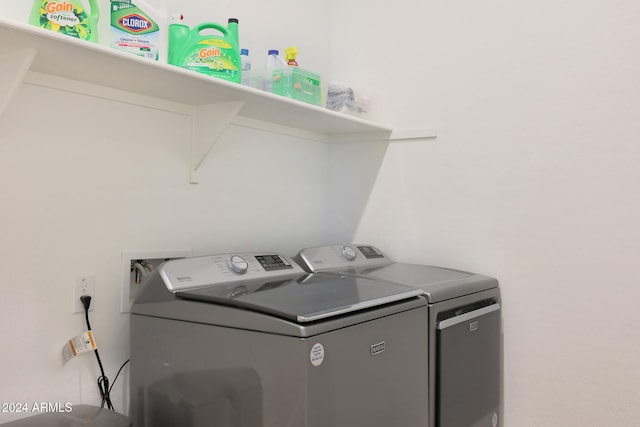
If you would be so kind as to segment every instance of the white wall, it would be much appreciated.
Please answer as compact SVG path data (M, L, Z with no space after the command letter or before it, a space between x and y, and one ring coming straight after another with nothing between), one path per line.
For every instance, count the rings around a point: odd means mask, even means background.
M399 128L438 127L440 136L435 140L390 145L355 240L377 244L397 260L455 267L499 277L504 301L506 410L504 424L510 427L542 426L638 426L640 422L640 334L637 329L640 274L637 267L640 256L640 144L640 44L640 5L631 1L608 2L604 0L515 2L494 1L420 2L401 0L389 5L356 0L332 1L334 74L378 91L381 114Z

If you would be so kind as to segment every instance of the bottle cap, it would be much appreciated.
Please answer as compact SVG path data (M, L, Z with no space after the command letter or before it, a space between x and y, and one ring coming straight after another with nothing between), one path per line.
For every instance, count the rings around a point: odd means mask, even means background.
M248 57L249 53L249 49L244 48L242 49L241 50L241 55L247 55Z
M292 46L285 49L286 59L286 60L289 65L293 65L297 66L298 65L296 61L296 56L299 52L295 46Z
M268 50L268 55L279 55L279 51L277 50Z

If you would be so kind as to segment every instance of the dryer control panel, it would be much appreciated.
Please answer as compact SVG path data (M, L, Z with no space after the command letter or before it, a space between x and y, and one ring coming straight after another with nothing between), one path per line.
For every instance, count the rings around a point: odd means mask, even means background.
M265 279L304 274L304 270L288 257L275 253L243 253L241 254L226 254L170 260L159 267L159 272L168 290L175 292L194 289L221 283L230 283L240 281Z
M384 255L380 250L373 246L369 245L346 244L344 245L336 245L308 248L301 251L298 255L298 259L302 265L312 272L316 272L337 269L380 266L392 263L393 261Z

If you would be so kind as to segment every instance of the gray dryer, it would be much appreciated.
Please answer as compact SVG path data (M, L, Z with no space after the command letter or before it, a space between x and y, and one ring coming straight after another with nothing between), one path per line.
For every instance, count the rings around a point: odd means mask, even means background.
M427 397L426 366L422 362L427 356L427 301L416 288L360 277L342 277L325 273L309 274L288 257L271 253L207 256L168 261L146 278L131 311L131 368L130 373L131 417L135 427L196 427L205 426L228 427L355 427L424 426L428 418L428 409L423 403Z
M430 427L495 427L501 424L503 401L503 381L501 299L497 279L473 273L431 266L395 262L374 246L353 244L316 247L302 250L296 257L297 262L311 272L325 272L341 276L366 277L419 288L423 290L429 303L428 338L429 351L428 356L429 395L428 399Z

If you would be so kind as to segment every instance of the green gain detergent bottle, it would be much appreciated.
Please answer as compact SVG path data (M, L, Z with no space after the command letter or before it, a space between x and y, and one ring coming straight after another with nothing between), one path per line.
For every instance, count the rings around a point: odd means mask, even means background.
M227 28L217 23L204 23L192 29L182 24L171 24L169 28L168 63L174 65L201 73L237 83L241 83L241 61L238 34L238 20L230 17ZM221 36L202 33L209 29L221 34Z
M97 24L99 17L99 9L97 0L87 0L90 8L90 14L86 9L81 1L75 0L58 1L50 0L35 0L29 20L29 24L81 39L98 43L98 31Z

